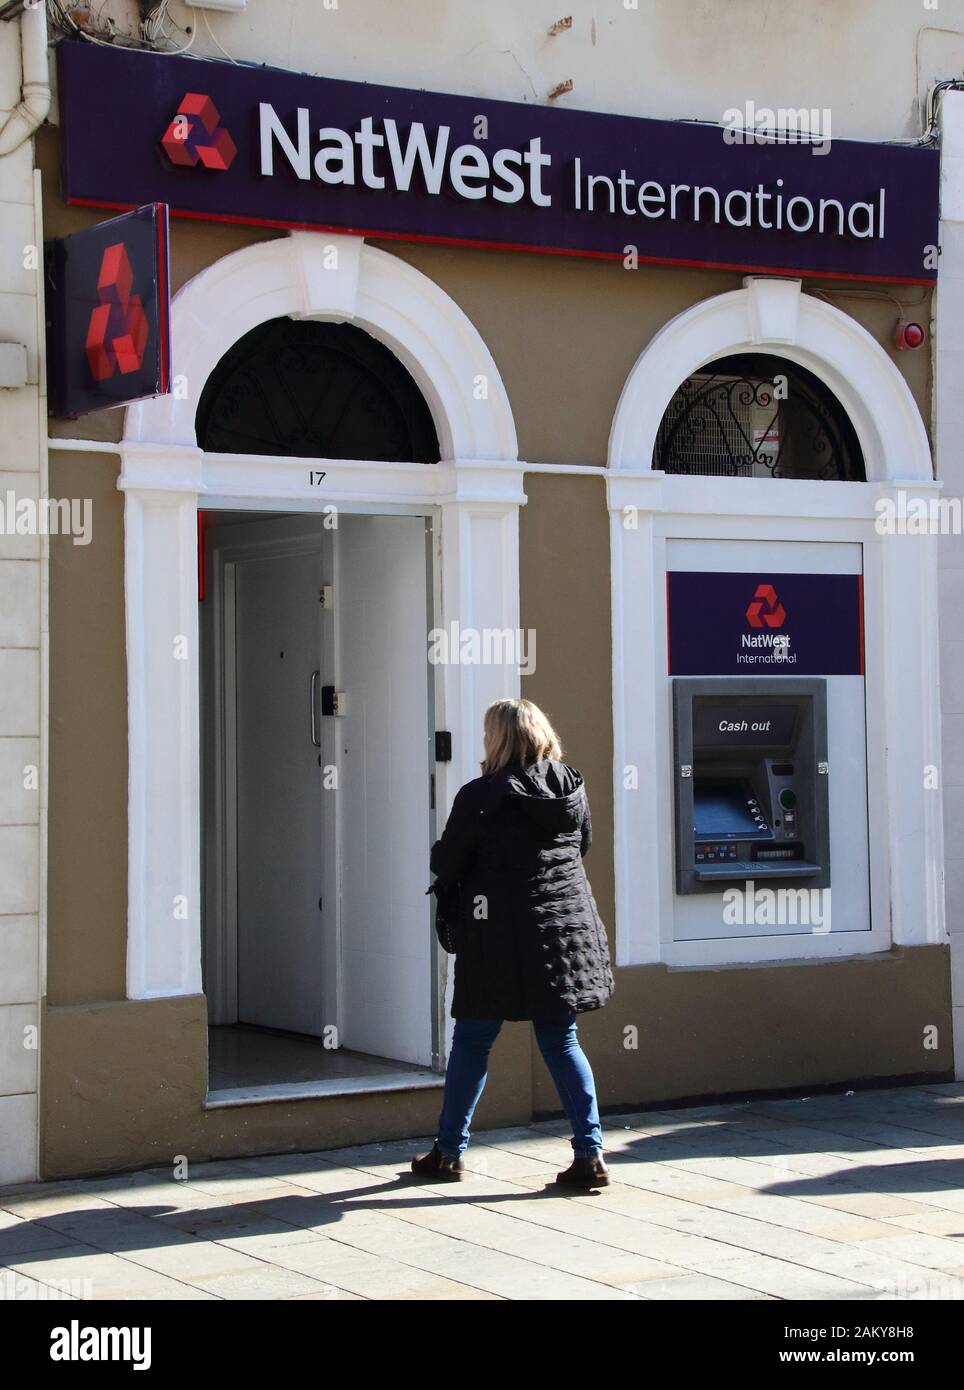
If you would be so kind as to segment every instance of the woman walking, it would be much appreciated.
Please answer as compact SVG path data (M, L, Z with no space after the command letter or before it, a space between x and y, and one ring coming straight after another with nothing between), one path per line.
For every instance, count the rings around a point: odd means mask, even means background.
M573 1164L556 1178L562 1184L586 1189L608 1184L593 1075L576 1035L576 1015L605 1005L614 989L607 938L581 861L591 843L590 813L581 773L563 763L559 739L542 710L526 699L501 699L490 706L485 715L482 775L459 790L441 839L432 847L431 868L443 896L458 885L459 910L455 930L454 1034L436 1140L431 1152L412 1161L412 1172L435 1181L461 1179L472 1116L486 1081L489 1052L505 1020L530 1020L572 1130Z

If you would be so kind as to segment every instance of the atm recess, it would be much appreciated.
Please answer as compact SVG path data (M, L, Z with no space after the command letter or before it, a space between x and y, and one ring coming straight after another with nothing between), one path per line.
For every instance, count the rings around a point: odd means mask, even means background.
M676 767L675 771L677 892L687 894L717 890L721 882L754 879L799 879L814 887L826 887L830 882L826 732L826 682L816 678L791 681L779 678L677 678L673 681Z

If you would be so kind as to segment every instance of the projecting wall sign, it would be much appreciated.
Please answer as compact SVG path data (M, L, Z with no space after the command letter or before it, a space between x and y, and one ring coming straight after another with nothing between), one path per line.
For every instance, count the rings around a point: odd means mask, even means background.
M858 574L810 574L673 571L667 572L668 668L670 675L748 675L753 676L860 675L864 673L862 576Z
M58 47L64 191L69 202L125 208L163 199L175 215L622 260L632 246L642 261L924 283L936 280L939 156L934 149L836 140L819 155L810 143L728 144L723 126L614 116L320 78L275 69L104 48L80 42Z
M168 209L154 202L135 211L47 243L45 249L48 391L50 414L65 419L170 391L170 303L168 233Z

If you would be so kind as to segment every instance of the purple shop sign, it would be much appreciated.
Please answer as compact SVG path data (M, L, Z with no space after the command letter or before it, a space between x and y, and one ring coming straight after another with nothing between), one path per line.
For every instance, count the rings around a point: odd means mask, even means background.
M620 260L634 246L640 261L928 284L937 278L939 153L929 148L834 140L822 155L809 143L727 143L723 126L608 115L320 78L267 68L66 42L58 48L64 192L70 203L125 208L160 200L184 217Z
M675 676L718 675L803 676L864 675L863 586L861 574L816 574L671 571L667 573L668 673Z
M643 262L927 284L937 279L939 153L931 148L836 140L829 143L728 143L723 125L635 118L335 80L275 69L65 42L58 49L64 194L71 203L123 209L162 199L179 216L621 260L632 247Z

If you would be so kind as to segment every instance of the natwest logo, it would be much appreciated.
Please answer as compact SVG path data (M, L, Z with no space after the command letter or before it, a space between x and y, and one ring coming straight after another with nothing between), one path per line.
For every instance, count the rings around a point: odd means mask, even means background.
M773 585L762 583L757 586L753 599L747 607L745 616L750 626L757 629L764 627L774 630L781 628L786 619L786 612L779 600Z
M139 371L143 362L149 329L149 323L140 297L133 293L133 272L125 245L120 242L106 248L102 258L97 287L100 304L91 311L85 343L87 361L94 380L99 382L110 378L118 368L123 375Z
M237 153L237 148L228 130L219 124L220 117L217 109L210 97L204 94L190 92L185 94L160 143L169 160L175 165L193 167L200 163L206 168L221 171L228 170Z

